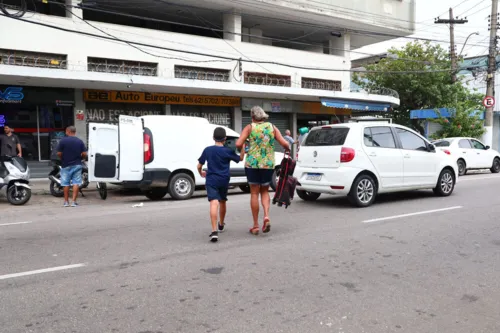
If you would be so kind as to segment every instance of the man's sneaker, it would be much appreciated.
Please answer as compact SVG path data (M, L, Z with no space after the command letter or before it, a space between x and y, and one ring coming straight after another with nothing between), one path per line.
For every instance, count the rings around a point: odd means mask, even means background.
M213 231L210 235L210 241L213 242L217 242L218 240L218 233L217 231Z
M77 202L73 202L71 205L71 207L78 207L79 206Z
M219 232L224 232L225 228L225 224L220 224L220 222L218 222L218 228Z
M64 202L63 207L70 207L69 202Z

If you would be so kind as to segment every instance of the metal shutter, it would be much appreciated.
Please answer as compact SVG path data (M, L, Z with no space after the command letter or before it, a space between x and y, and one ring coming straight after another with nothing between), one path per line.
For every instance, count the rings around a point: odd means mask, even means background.
M428 125L428 130L427 137L430 139L434 133L435 134L438 131L442 129L442 127L440 124L433 122L429 122Z
M288 113L269 113L269 121L278 128L283 135L285 135L285 130L290 129L291 131L290 114ZM250 112L244 111L242 113L242 128L243 128L252 122ZM283 149L277 141L275 144L275 150L279 152L283 152Z

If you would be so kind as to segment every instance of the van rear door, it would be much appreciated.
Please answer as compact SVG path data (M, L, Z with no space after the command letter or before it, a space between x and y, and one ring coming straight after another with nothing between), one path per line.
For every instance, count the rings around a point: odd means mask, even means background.
M119 118L119 157L118 180L123 181L139 181L143 179L144 167L144 132L143 121L141 118L122 115Z
M128 116L119 116L119 125L93 123L89 123L89 180L99 182L108 182L139 181L143 179L144 167L144 153L143 122L141 118Z
M298 163L301 167L320 168L338 168L341 163L341 150L349 132L349 127L332 126L334 127L326 126L325 127L313 129L302 142L298 156Z
M99 182L118 182L119 143L118 125L95 123L89 123L89 142L88 153L89 159L88 163L89 173L89 180Z

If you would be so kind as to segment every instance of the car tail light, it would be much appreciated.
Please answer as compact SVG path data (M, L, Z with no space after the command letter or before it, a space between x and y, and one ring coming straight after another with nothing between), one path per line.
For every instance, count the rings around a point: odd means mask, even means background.
M355 150L351 148L343 147L342 147L341 151L341 155L340 159L341 163L346 163L350 162L354 159L355 155Z
M297 161L299 159L299 155L300 147L297 147L296 158Z
M451 152L449 150L445 149L444 148L443 152L449 155L451 155Z
M151 138L149 134L145 133L144 134L144 162L145 164L150 162L152 157L151 144Z

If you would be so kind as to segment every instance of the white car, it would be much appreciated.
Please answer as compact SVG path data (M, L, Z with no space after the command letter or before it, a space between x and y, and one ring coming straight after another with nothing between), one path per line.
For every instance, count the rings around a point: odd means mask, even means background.
M433 189L436 195L449 196L453 192L458 174L457 162L451 156L436 148L419 134L403 126L370 122L331 125L313 128L301 146L294 175L299 181L297 192L299 197L307 201L317 200L321 194L346 195L353 204L359 207L366 207L372 205L378 193L383 193L423 189Z
M483 144L478 140L473 138L459 137L455 137L453 138L447 138L435 141L433 143L437 148L452 156L456 160L460 176L465 175L468 170L490 169L492 173L500 173L500 153Z

